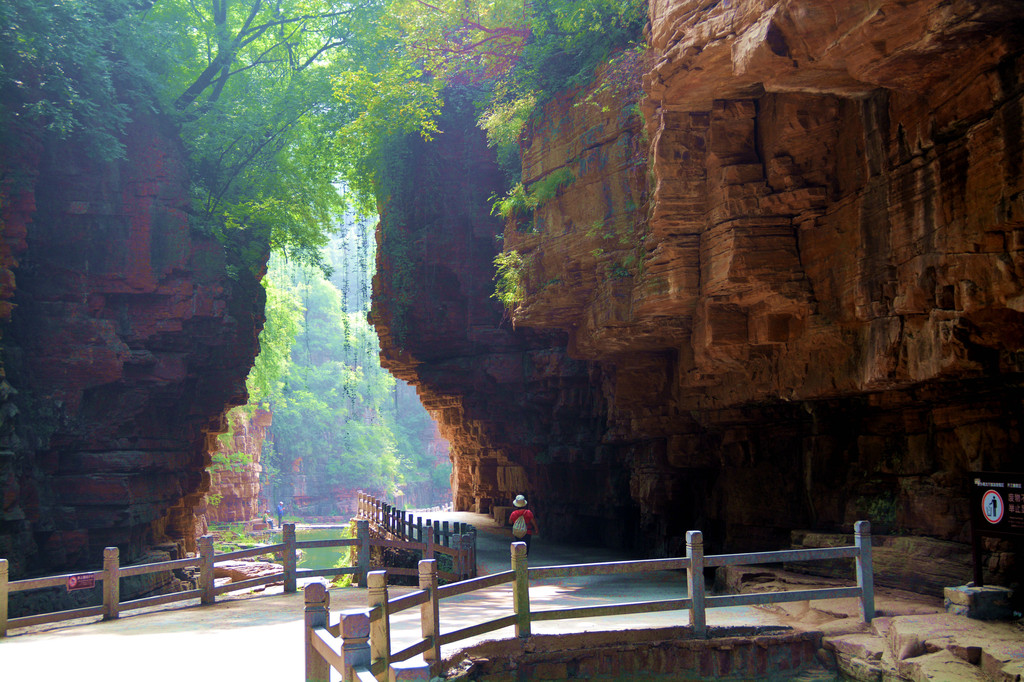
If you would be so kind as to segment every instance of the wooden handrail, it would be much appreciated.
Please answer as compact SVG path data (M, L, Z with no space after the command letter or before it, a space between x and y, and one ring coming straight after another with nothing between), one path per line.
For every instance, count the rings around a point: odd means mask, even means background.
M406 678L427 680L440 660L440 647L513 625L518 637L530 637L532 622L588 617L601 617L688 609L693 634L698 637L707 636L705 610L711 608L845 597L859 597L864 621L869 623L874 614L871 558L870 523L863 521L855 523L855 546L819 550L797 550L704 556L701 531L686 532L687 556L678 558L567 565L528 569L525 543L512 542L512 570L439 588L435 560L423 560L419 564L420 591L389 600L385 584L378 578L378 591L372 599L374 629L384 641L374 641L366 648L374 650L373 670L383 672L389 666L423 653L427 669L421 678ZM529 598L529 580L681 569L687 570L688 598L600 605L532 611ZM704 594L704 567L792 561L826 560L835 558L852 558L856 560L857 586L753 594L710 596ZM507 582L513 582L513 613L443 634L439 632L438 606L442 599L481 590ZM391 653L388 619L393 614L417 605L421 607L421 640L398 652ZM347 681L353 677L343 667L338 669ZM311 597L307 591L307 606ZM347 639L342 649L349 646Z
M673 558L669 559L657 559L569 565L529 568L530 579L539 579L569 577L588 575L606 575L671 570L683 570L689 568L689 560L685 558Z
M295 579L334 575L355 574L365 587L365 576L370 570L370 546L397 547L423 551L430 543L390 540L371 540L366 520L357 520L357 538L346 539L295 541L293 524L286 524L285 542L215 554L213 550L212 535L199 538L200 556L122 567L117 562L117 548L105 549L105 569L8 581L8 561L0 558L0 637L6 636L8 629L98 615L108 619L117 618L121 610L129 610L199 598L203 604L214 603L218 595L284 581L286 591L295 591ZM66 586L71 578L92 579L103 587L104 605L14 618L8 618L8 597L12 593L30 590ZM120 578L141 575L187 567L200 567L200 583L199 588L121 602L118 587ZM214 585L214 568L217 563L272 553L284 553L286 560L281 572L218 586ZM294 558L295 550L327 547L358 547L357 566L344 568L300 569L286 559L290 553ZM434 546L435 551L442 551L459 559L458 550ZM443 572L444 578L457 580L464 576ZM408 569L407 574L416 575L416 569Z

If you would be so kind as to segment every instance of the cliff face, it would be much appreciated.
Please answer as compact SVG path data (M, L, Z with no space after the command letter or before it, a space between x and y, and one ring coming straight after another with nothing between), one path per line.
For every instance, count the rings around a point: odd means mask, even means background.
M265 511L272 511L276 504L265 498L261 499L261 486L260 477L263 471L261 461L265 435L272 422L272 414L268 411L256 408L251 415L241 410L231 411L228 416L231 439L224 443L225 437L218 439L217 448L212 454L216 465L218 455L226 460L222 465L211 468L210 486L201 504L195 511L197 515L203 516L207 524L242 522L260 518Z
M600 436L600 424L592 420L588 434L583 420L598 418L601 409L590 411L589 401L601 398L591 389L588 365L566 357L564 334L514 330L493 297L493 258L499 251L500 221L490 215L490 196L501 191L503 183L493 157L475 123L472 107L452 107L442 122L443 135L431 145L412 138L393 157L402 161L393 168L389 197L382 203L371 319L381 340L382 364L398 377L415 385L423 403L437 420L441 435L450 442L453 465L453 496L457 508L486 512L496 503L506 503L510 491L531 490L527 472L549 452L549 443L558 443L567 451L593 451Z
M445 196L429 217L409 219L416 274L407 294L417 312L401 350L388 333L388 274L374 285L385 360L418 388L454 446L456 507L485 509L524 491L552 537L636 546L652 553L682 553L685 530L699 527L714 548L785 547L794 528L842 529L867 517L880 529L964 543L969 537L968 472L1019 469L1024 368L1024 91L1020 85L1023 12L1010 2L788 2L651 0L650 54L627 55L583 92L566 93L549 104L521 147L526 186L563 167L576 179L535 213L506 225L503 249L522 254L525 298L505 321L489 301L493 254L484 188L448 195L437 188L487 177L481 140L468 133L449 134L429 152L453 173L423 174L421 191L410 188L407 203ZM383 205L382 252L387 246L390 204ZM1006 580L1010 564L992 562L991 574Z
M5 381L0 470L3 506L0 521L0 555L11 560L12 579L30 572L55 572L99 563L104 546L120 546L122 562L132 561L146 547L171 540L192 550L193 511L207 485L205 468L226 408L245 401L244 381L256 351L256 338L262 323L262 288L242 267L230 278L224 248L217 240L190 232L187 219L188 182L177 137L157 120L141 119L126 132L127 160L101 165L70 146L39 149L36 158L6 159L21 174L19 184L5 186L3 234L11 255L4 257L3 298L15 307L3 332Z

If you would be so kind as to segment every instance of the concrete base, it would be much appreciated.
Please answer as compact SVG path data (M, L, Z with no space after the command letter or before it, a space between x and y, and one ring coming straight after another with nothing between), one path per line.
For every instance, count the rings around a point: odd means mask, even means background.
M981 620L997 620L1010 619L1014 616L1010 603L1013 592L1010 588L996 586L976 587L972 586L944 587L944 605L947 612L951 614Z
M515 508L511 506L495 506L492 510L492 515L494 519L502 528L508 524L508 517Z

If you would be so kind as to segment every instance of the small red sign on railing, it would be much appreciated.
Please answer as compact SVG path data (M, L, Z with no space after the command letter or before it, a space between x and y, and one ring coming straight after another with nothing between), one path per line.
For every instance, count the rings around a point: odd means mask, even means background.
M95 574L83 574L79 575L72 575L67 578L67 590L70 591L74 590L94 588L96 583L95 578Z

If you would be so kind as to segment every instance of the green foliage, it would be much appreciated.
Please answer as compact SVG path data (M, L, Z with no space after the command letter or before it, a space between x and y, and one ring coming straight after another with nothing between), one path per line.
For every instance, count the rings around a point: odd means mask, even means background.
M150 73L157 75L157 92L166 109L176 111L189 154L193 191L193 219L198 228L244 243L265 243L304 262L324 267L319 255L344 204L335 186L346 152L337 145L334 131L353 115L352 110L335 104L333 80L338 70L356 68L363 36L384 9L382 1L358 0L336 5L326 0L278 0L272 4L258 0L161 0L135 22L133 37ZM254 251L246 261L255 270L262 264L263 254ZM244 230L241 241L230 233Z
M569 168L562 167L531 184L528 191L521 182L514 185L506 196L495 200L492 209L492 214L496 213L507 219L518 217L527 217L540 206L554 198L560 189L574 182L576 178Z
M211 470L216 471L230 471L237 472L242 471L245 466L251 463L252 459L251 456L243 452L218 452L212 455L212 463Z
M496 270L495 280L496 284L495 291L492 296L500 301L507 310L512 310L525 299L524 276L524 269L525 261L517 250L504 251L495 256L494 263Z
M324 258L336 273L328 281L317 268L273 257L267 277L283 299L294 304L268 309L268 329L295 326L287 354L271 363L276 369L260 401L274 413L262 462L279 489L286 490L296 475L350 489L361 488L391 495L404 486L433 489L433 495L441 495L448 485L449 466L438 467L428 456L426 442L433 433L433 422L415 397L402 399L411 390L401 386L379 363L379 349L376 334L367 322L368 287L374 261L369 221L345 222ZM288 317L298 312L297 318L282 324L275 320L276 310ZM432 487L434 477L446 479L444 488Z
M503 100L497 93L494 101L478 120L478 125L486 132L489 146L496 149L498 163L510 177L516 177L520 174L519 143L522 131L537 102L537 96L531 92L517 97Z
M135 84L129 85L130 67L118 53L116 47L124 36L125 24L120 18L132 11L135 4L129 0L83 0L59 2L42 2L38 0L4 0L0 5L0 147L11 153L24 135L39 131L44 139L65 140L81 138L91 154L104 161L122 157L124 152L120 137L129 119L127 101L135 93ZM118 85L122 86L124 97L119 97Z
M372 190L380 201L388 201L387 174L393 166L378 164L391 140L418 129L428 139L438 132L435 122L440 110L442 92L449 98L455 93L469 93L476 101L480 127L485 130L512 187L518 178L518 139L529 118L557 92L588 82L613 51L639 39L648 13L645 0L537 0L526 4L520 0L393 0L378 32L388 47L380 47L373 53L381 58L363 73L348 73L337 79L339 99L347 105L363 104L367 114L343 130L344 138L360 148L362 156L353 179L361 191ZM506 210L521 210L527 195L512 188Z
M873 523L891 526L895 524L898 508L898 501L895 495L891 493L883 493L878 495L868 496L862 496L858 497L855 503L858 509L864 510Z
M274 277L264 277L262 281L267 296L265 305L266 321L259 337L260 350L246 383L249 394L249 404L254 405L265 405L277 388L278 383L286 372L293 343L299 331L301 318L303 311L301 303L295 292L278 286Z

